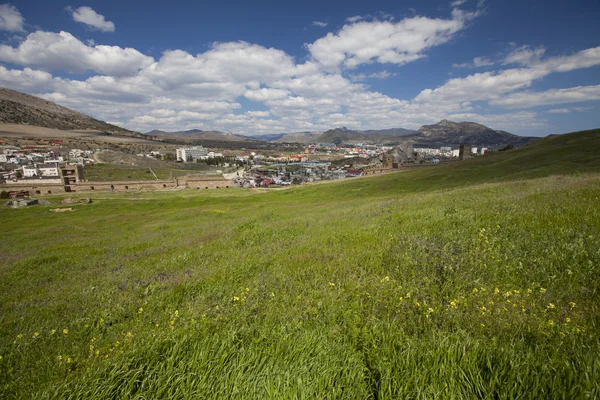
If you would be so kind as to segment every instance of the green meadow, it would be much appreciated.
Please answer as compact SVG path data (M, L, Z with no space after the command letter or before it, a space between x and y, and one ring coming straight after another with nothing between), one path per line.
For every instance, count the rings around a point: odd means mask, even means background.
M0 398L5 399L581 399L600 398L600 129L547 138L524 147L456 163L334 183L268 191L234 190L94 193L93 204L70 205L74 212L53 212L62 197L47 197L55 204L18 209L0 208L2 235L0 247Z

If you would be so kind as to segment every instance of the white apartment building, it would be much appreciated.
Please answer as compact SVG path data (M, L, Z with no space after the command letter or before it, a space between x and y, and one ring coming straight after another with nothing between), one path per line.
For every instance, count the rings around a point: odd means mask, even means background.
M208 155L208 150L200 146L196 146L196 147L176 149L177 160L186 162L189 161L195 161L199 159L206 158Z

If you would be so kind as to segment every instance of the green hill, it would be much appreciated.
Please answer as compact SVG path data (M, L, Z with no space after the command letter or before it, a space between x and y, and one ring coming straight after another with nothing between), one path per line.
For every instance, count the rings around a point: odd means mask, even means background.
M43 398L296 399L567 398L599 398L600 244L600 130L544 138L522 148L462 162L337 183L270 191L227 190L132 193L97 193L92 204L68 205L75 211L54 213L59 197L49 197L55 204L18 209L0 208L5 233L0 248L0 398Z

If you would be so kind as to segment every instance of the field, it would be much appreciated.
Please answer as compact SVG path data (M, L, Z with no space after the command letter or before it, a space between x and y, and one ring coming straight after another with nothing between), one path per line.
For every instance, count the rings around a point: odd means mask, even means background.
M337 183L267 191L226 190L137 193L99 193L92 204L70 206L74 212L52 213L57 204L19 209L0 209L4 232L0 246L0 398L104 399L151 398L186 399L429 399L600 398L600 156L600 129L549 138L519 149L453 164Z
M87 166L84 171L86 180L94 182L105 181L152 180L159 179L164 180L187 175L200 174L204 171L200 169L193 170L159 167L153 167L152 170L156 176L153 175L149 168L137 166L133 166L109 164L98 164L91 166ZM211 168L205 167L204 173L210 172Z

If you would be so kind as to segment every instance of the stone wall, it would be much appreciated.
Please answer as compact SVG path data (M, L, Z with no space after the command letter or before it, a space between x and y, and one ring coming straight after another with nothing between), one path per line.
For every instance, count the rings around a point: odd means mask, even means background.
M169 180L141 181L106 181L98 182L88 181L69 185L71 192L112 191L111 184L114 188L114 191L149 190L195 189L208 189L229 188L236 187L233 181L219 177L199 177L187 176L185 177L180 177ZM48 184L29 182L21 182L8 185L0 185L0 190L13 191L29 191L33 195L41 195L48 194L63 193L67 191L64 185L56 184Z

